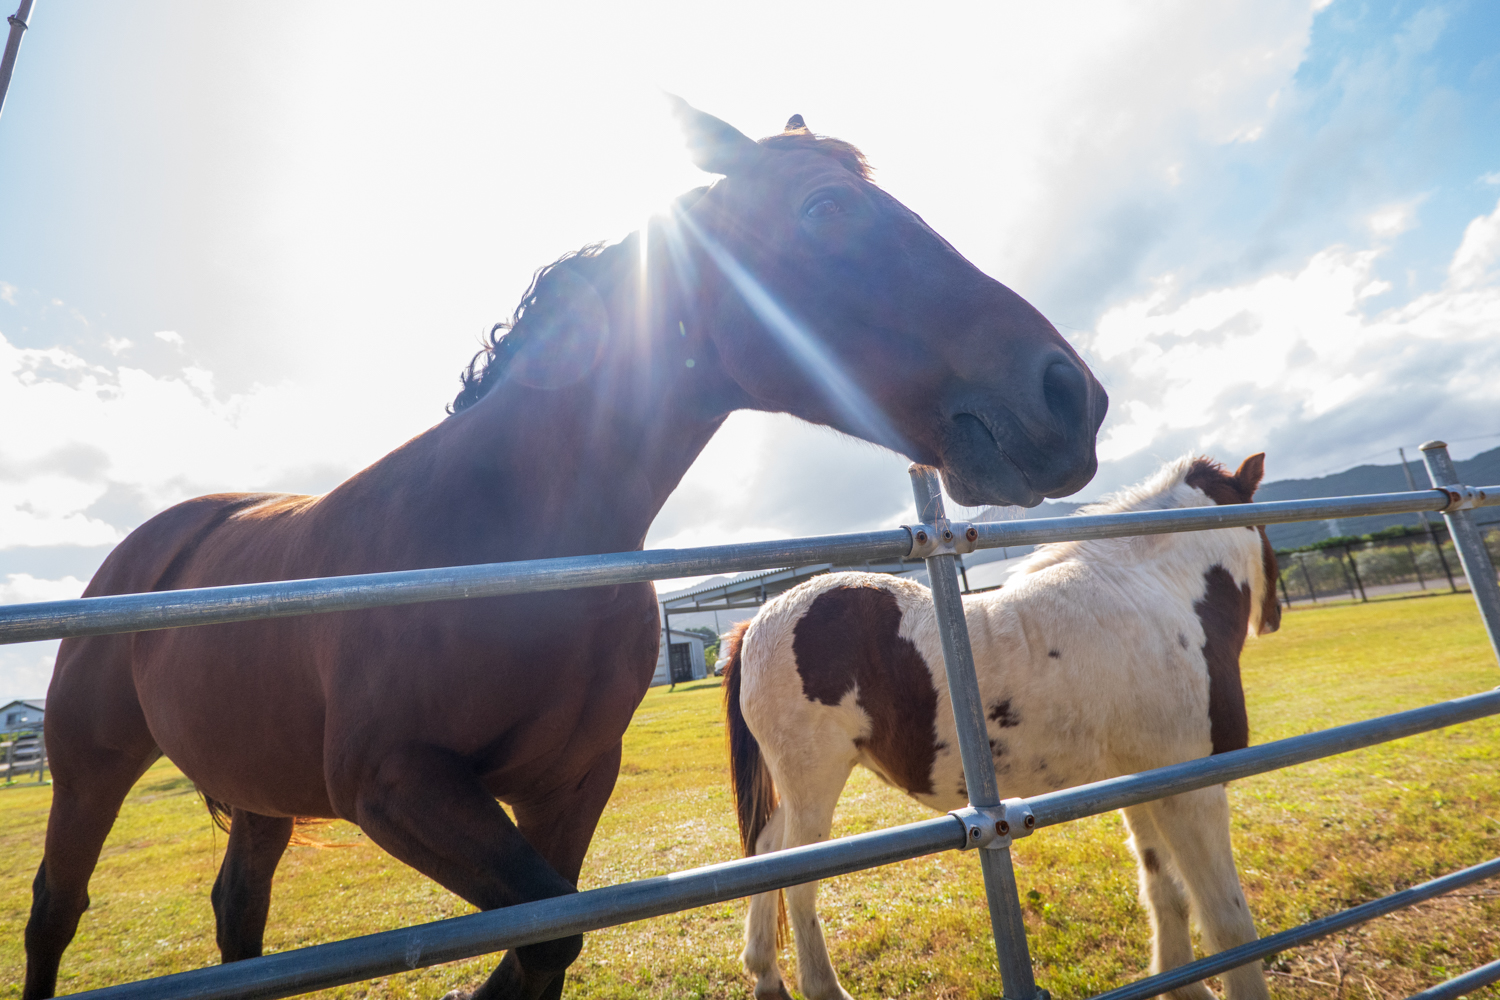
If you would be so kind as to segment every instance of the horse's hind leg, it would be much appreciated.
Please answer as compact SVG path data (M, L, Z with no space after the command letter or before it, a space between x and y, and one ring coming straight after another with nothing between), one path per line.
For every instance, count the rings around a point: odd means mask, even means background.
M89 907L88 883L121 804L136 780L160 756L136 701L126 665L108 656L114 636L64 642L47 702L46 736L53 777L53 792L43 858L33 884L33 902L25 933L27 969L23 1000L36 1000L54 995L61 956L75 934L81 915Z
M232 812L228 844L220 872L212 890L211 899L216 919L217 941L224 963L261 956L263 947L263 936L269 908L273 875L293 832L293 819L289 817L269 817L234 808Z
M1148 912L1152 930L1152 956L1150 970L1152 975L1192 962L1194 956L1189 923L1189 903L1177 871L1169 843L1162 835L1150 804L1127 808L1123 811L1131 836L1129 843L1138 861L1141 899ZM1198 981L1166 994L1174 1000L1211 1000L1212 994L1204 983Z
M1177 871L1181 874L1206 950L1217 952L1256 940L1257 936L1234 863L1229 826L1229 811L1225 787L1221 785L1172 796L1150 805L1160 833L1168 843ZM1255 961L1220 975L1229 1000L1264 1000L1269 994L1260 962Z
M755 978L754 994L757 1000L791 1000L778 965L778 931L781 891L771 891L751 896L746 923L746 945L741 957L746 968ZM754 847L754 854L761 855L782 849L785 810L779 805L773 810Z

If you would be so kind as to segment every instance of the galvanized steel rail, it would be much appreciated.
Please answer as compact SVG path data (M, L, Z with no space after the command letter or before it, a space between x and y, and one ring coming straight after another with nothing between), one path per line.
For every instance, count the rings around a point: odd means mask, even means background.
M897 559L921 554L913 533L925 529L922 524L892 530L674 550L663 549L239 585L0 606L0 644L320 613L441 600L454 600L589 587L824 562L843 564ZM963 525L975 531L969 549L1246 526L1378 514L1447 510L1454 502L1451 492L1436 489L1427 491ZM1499 485L1471 489L1475 506L1500 505Z
M279 997L497 951L947 850L978 847L1006 998L1038 1000L1047 996L1034 982L1009 849L1013 836L1087 816L1499 713L1500 690L1159 769L1024 799L999 801L956 575L955 556L981 548L1417 511L1443 512L1496 652L1500 656L1500 593L1493 566L1467 511L1472 507L1500 505L1500 488L1459 486L1445 444L1422 445L1434 489L1404 493L977 524L947 521L932 470L912 467L919 523L890 531L680 550L658 550L127 595L0 607L0 643L188 626L422 602L612 585L673 577L821 562L844 563L917 557L927 560L971 805L946 817L669 875L80 994L94 998ZM1150 996L1500 872L1497 859L1103 994L1110 1000ZM1500 968L1486 966L1419 995L1424 1000L1451 997L1500 977Z
M940 852L972 844L963 812L920 822L547 900L508 907L75 995L90 1000L184 1000L188 998L281 997L467 958ZM1221 783L1500 713L1499 690L1136 774L1017 800L1036 817L1036 828L1064 823L1175 793Z

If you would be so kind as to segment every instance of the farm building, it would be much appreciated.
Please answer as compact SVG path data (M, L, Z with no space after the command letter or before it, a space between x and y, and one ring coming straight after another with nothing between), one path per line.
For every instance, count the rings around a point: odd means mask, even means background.
M22 699L13 701L0 708L0 732L30 729L39 729L43 723L45 699Z
M652 686L680 683L707 677L704 636L697 633L670 630L666 633L669 641L663 644L658 659L657 668L651 682Z

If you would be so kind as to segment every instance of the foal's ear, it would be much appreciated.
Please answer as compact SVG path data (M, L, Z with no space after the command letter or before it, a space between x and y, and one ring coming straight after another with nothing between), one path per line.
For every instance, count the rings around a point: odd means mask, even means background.
M1233 477L1247 502L1251 501L1264 475L1265 452L1261 452L1248 457L1243 461Z
M718 118L698 110L676 95L664 94L684 134L690 156L696 166L707 172L728 175L738 172L761 158L763 150L756 142Z

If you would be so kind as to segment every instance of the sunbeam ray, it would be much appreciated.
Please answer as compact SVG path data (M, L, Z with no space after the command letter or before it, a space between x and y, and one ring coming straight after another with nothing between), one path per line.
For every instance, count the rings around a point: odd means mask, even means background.
M673 214L734 287L764 326L786 347L795 361L825 393L828 400L848 423L849 430L858 436L901 453L911 453L906 441L864 391L851 379L835 356L795 317L717 240L698 226L688 213L678 210Z

